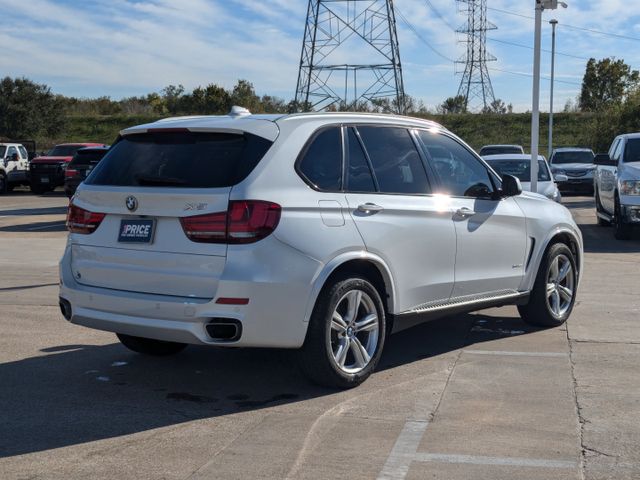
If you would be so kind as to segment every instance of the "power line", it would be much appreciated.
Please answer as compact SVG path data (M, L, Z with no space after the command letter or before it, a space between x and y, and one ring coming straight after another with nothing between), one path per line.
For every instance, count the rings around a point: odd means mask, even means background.
M488 40L509 45L528 49L532 50L535 49L531 46L509 41L498 39L487 37ZM581 60L589 61L589 58L577 56L572 54L565 53L556 51L554 54L564 56ZM553 53L550 51L552 50L542 49L542 51L549 53Z
M603 31L589 28L581 27L563 23L562 25L564 29L565 28L587 32L601 35L614 37L629 40L636 41L640 41L640 38L608 32ZM486 7L490 10L496 11L502 13L523 18L534 20L534 17L506 10L490 7Z
M395 10L396 14L407 27L413 32L416 37L420 40L431 50L437 55L442 58L452 63L455 63L455 60L446 56L436 49L430 42L426 40L408 20L400 10L395 6Z
M436 14L444 24L448 26L451 30L455 32L456 28L452 26L440 12L435 7L431 2L430 0L424 0L428 7Z
M533 77L533 74L522 72L517 72L500 69L491 67L490 70L492 70L504 73L521 76L526 77ZM582 84L577 82L573 82L564 80L560 80L555 77L553 82L566 84L570 85L581 86ZM541 78L546 80L550 80L550 77L541 76Z

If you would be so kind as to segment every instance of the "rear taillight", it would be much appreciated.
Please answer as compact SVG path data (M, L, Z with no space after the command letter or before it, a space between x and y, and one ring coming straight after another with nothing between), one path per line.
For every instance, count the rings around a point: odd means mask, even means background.
M272 233L279 223L281 211L280 205L271 202L251 200L244 201L230 201L227 212L223 212L180 218L181 223L187 237L194 242L209 243L247 244L263 239Z
M66 169L65 172L65 178L73 177L78 174L78 171L74 169Z
M88 211L77 206L72 203L69 205L66 224L68 229L71 233L90 234L94 232L99 226L106 214L102 213L97 213Z

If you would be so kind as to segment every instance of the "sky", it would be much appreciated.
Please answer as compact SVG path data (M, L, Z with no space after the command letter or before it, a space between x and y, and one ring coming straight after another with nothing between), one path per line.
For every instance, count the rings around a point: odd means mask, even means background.
M49 85L55 93L78 97L110 96L115 99L158 91L169 84L183 84L187 90L214 82L231 89L239 78L250 80L259 94L270 94L289 100L294 97L308 1L302 0L0 0L0 76L25 77ZM629 7L640 0L567 0L568 8L543 12L542 49L551 50L551 26L547 23L552 17L558 19L555 97L555 111L561 110L567 101L577 98L587 58L621 57L635 69L640 69L640 8ZM422 101L432 110L446 98L457 94L461 66L453 63L464 55L463 35L453 31L467 21L453 0L395 0L400 51L406 93ZM498 28L487 33L487 50L498 59L488 65L496 98L512 104L515 111L530 111L532 94L533 30L534 0L488 0L488 19ZM541 109L547 112L549 104L549 80L543 78L541 86ZM549 77L550 53L542 51L542 76ZM603 35L579 29L592 29L617 35ZM358 51L363 61L367 56L363 49Z

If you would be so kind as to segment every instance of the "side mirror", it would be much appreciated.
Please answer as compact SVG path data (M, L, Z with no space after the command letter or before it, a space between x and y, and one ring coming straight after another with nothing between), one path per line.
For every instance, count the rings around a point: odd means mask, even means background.
M508 197L517 196L521 194L523 190L520 181L517 177L510 175L506 174L502 176L502 197Z
M596 165L611 166L616 166L617 162L616 161L611 159L608 154L604 153L606 154L599 154L595 155L594 160L594 164Z
M557 174L555 175L554 176L554 180L557 182L564 182L568 181L568 179L567 175L561 174Z

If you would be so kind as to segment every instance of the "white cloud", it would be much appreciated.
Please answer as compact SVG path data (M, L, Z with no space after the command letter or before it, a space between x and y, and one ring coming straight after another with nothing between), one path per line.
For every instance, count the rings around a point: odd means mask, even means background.
M156 91L169 84L181 83L189 88L214 82L231 88L240 77L252 81L260 93L268 93L293 98L307 5L307 0L112 0L77 0L75 4L46 0L0 0L0 45L0 71L11 76L24 75L52 86L53 90L64 94L125 96ZM568 24L637 37L640 18L625 0L572 0L568 9L545 13L544 18L558 17L558 50L583 57L618 56L640 69L640 42L592 34L562 26ZM454 66L437 55L417 37L398 15L397 22L407 93L423 99L432 107L456 92L460 76L454 77ZM396 0L395 5L424 39L446 58L459 59L464 52L464 45L458 43L462 36L451 31L466 22L453 0L429 0L435 10L425 0ZM494 9L532 16L533 0L491 0L488 17L499 29L488 33L490 37L526 45L533 44L533 20L499 12ZM530 78L491 70L496 97L520 106L530 100ZM499 58L490 67L527 74L531 72L532 50L489 41L488 50ZM584 60L557 56L557 79L580 83L584 69ZM351 57L368 58L366 48L354 47L352 52L335 58L346 62ZM543 48L549 48L549 25L544 24ZM543 53L543 71L548 70L549 54ZM572 86L562 84L567 91L558 94L572 96Z

